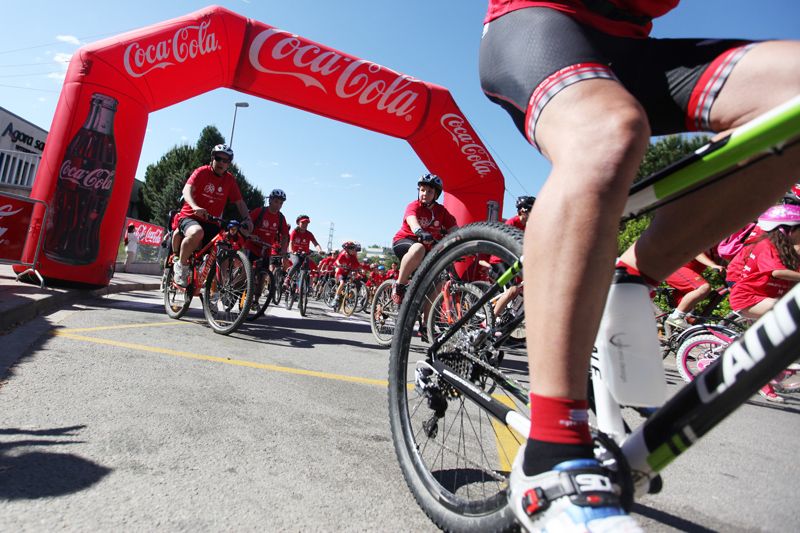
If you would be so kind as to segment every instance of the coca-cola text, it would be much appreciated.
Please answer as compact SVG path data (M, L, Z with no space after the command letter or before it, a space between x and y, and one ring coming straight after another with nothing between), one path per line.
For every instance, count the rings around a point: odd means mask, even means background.
M481 176L497 170L497 166L493 161L484 146L479 143L465 126L466 120L457 114L450 113L442 116L440 122L446 131L450 134L462 153L466 155L469 162Z
M209 32L210 21L204 21L197 25L186 26L178 29L172 37L153 44L144 46L137 42L132 43L125 48L123 60L124 67L128 74L136 78L143 76L155 69L163 69L175 64L216 51L220 48L215 33Z

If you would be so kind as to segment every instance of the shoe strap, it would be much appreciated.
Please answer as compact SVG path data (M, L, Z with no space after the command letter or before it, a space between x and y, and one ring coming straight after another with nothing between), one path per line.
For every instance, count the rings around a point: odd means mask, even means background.
M620 506L619 496L614 484L602 468L596 467L579 467L564 471L552 471L536 477L537 487L533 487L525 491L522 498L522 507L528 516L532 516L547 509L551 503L563 497L568 497L573 504L586 507L597 507Z

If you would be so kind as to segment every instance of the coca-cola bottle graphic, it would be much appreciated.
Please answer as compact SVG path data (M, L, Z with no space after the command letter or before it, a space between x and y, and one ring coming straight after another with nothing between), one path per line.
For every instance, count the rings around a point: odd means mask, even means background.
M118 101L109 96L94 92L91 99L90 111L83 126L71 141L62 162L54 196L50 208L43 247L47 257L60 262L75 265L82 265L94 262L97 258L100 241L99 233L102 220L112 192L117 158L113 133L113 123Z

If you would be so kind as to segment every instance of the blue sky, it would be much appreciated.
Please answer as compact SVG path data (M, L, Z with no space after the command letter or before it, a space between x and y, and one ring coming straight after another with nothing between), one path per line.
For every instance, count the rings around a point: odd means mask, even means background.
M404 206L414 198L416 178L426 170L406 142L223 88L151 114L136 177L142 180L145 168L175 144L194 143L203 127L214 123L226 137L230 135L235 102L244 101L251 105L238 111L233 144L237 162L249 181L266 192L277 186L289 194L284 210L289 220L304 212L313 219L310 228L325 247L331 221L334 225L334 246L347 239L387 245L400 225ZM486 0L405 0L401 1L349 0L235 0L217 2L230 10L412 76L447 87L494 156L506 178L504 217L512 214L514 197L523 194L537 194L549 170L549 164L523 140L503 111L483 97L478 83L477 54ZM80 45L189 13L210 4L191 0L119 2L86 0L62 1L27 0L4 5L4 27L0 39L0 105L49 131L68 58ZM654 36L666 37L800 38L800 2L793 0L685 0L676 10L655 22Z

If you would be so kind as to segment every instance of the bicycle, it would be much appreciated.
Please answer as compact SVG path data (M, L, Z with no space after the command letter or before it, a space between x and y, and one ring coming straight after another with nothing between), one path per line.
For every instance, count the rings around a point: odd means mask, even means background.
M394 332L397 314L398 309L391 296L394 284L396 283L396 279L387 279L380 284L375 292L370 309L370 322L371 330L378 344L383 347L390 346Z
M508 478L513 460L530 431L527 360L505 354L503 337L524 319L524 312L503 328L499 338L484 328L466 327L483 306L522 273L522 234L508 226L484 222L465 226L449 236L425 258L407 292L397 318L389 365L389 416L394 447L405 481L423 511L442 529L463 531L508 530L518 527L507 503ZM796 286L765 315L728 347L723 354L651 415L631 432L598 367L597 354L592 358L590 406L595 413L594 432L596 456L610 469L616 471L623 504L629 510L635 497L661 490L661 471L795 360L800 349L800 285ZM633 186L624 213L625 218L637 217L742 169L800 144L800 96L792 100ZM456 261L476 261L486 255L498 256L508 269L455 323L444 329L429 347L412 346L414 322L440 274Z
M236 330L247 316L253 299L253 280L250 262L241 247L238 231L239 223L235 221L228 221L215 217L208 218L221 224L222 228L207 245L191 254L189 266L190 271L188 287L180 287L174 281L174 272L173 265L176 255L171 255L167 261L164 297L165 311L170 318L178 319L185 315L189 308L193 296L201 296L205 318L215 333L227 335Z
M348 276L343 287L340 307L339 309L341 313L348 317L352 315L358 307L362 296L362 291L365 291L363 276L360 272L351 272Z
M299 260L298 264L299 268L295 270L290 279L289 279L286 298L286 307L290 311L296 299L298 302L298 306L301 316L306 316L308 297L310 287L309 264L309 258L307 254L303 253L298 253Z
M284 288L284 281L286 273L283 263L284 256L272 256L275 258L273 276L275 289L273 292L273 296L272 301L275 305L279 304L285 291Z
M254 278L253 300L247 320L252 321L256 320L264 314L274 296L275 286L274 276L270 268L272 261L272 256L265 254L265 250L270 249L271 245L263 241L254 235L251 235L246 238L262 247L261 252L256 259L252 261L251 268Z

